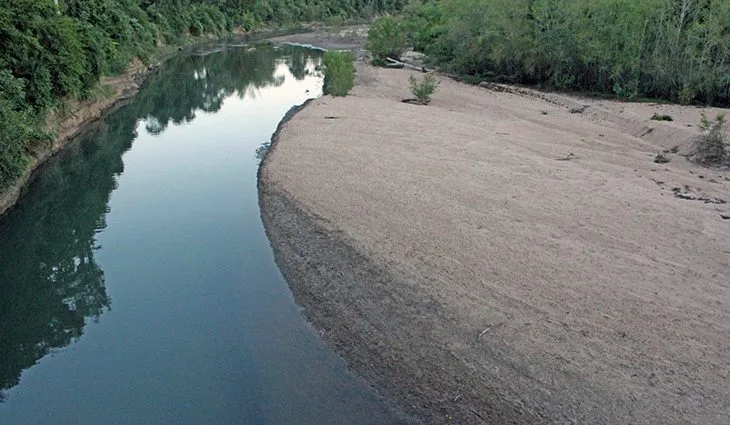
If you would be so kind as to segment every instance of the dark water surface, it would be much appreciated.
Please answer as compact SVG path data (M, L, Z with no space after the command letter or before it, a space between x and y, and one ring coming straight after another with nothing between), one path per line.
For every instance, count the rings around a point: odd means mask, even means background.
M167 62L148 82L132 103L118 110L93 131L43 168L18 207L0 219L0 395L0 425L9 424L393 424L398 421L310 330L279 272L261 223L256 187L257 149L269 140L279 120L289 108L321 93L321 79L314 70L320 53L302 48L259 45L255 50L243 47L181 55Z

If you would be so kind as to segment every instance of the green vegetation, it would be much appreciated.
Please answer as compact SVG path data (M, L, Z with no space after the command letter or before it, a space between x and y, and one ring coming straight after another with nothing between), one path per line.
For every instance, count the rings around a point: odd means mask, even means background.
M411 91L418 101L420 103L424 105L430 103L432 94L435 92L439 84L435 77L432 73L426 74L419 82L412 74L409 78L409 85Z
M710 121L704 113L701 116L700 128L703 132L696 144L695 149L690 155L691 159L699 163L706 165L730 165L730 143L728 142L727 127L727 121L724 114L717 115L715 119Z
M371 53L373 64L384 66L388 57L398 60L405 47L406 39L406 33L400 19L389 16L385 16L372 22L369 29L366 48Z
M405 25L414 48L424 52L445 71L491 81L531 84L557 89L608 94L624 99L658 98L675 102L730 105L730 3L726 0L442 0L414 0L405 9Z
M660 121L673 121L673 118L669 115L664 114L660 114L654 113L652 117L651 116L651 120Z
M65 100L86 99L98 92L97 88L100 77L121 73L135 56L147 63L158 47L164 44L179 44L188 36L221 36L236 28L252 29L261 26L286 25L305 21L367 17L401 9L403 0L135 0L7 0L0 2L0 115L0 191L26 170L30 153L37 144L51 139L43 130L47 112L61 107Z
M352 53L348 51L329 51L325 53L323 60L324 64L324 85L323 90L325 94L330 94L334 96L346 96L354 85L355 76L354 57Z

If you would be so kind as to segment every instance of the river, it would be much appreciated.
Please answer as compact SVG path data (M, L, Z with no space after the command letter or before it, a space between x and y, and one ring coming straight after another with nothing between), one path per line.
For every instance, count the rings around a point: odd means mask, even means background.
M284 113L294 105L321 94L322 78L315 69L321 53L300 47L261 44L254 47L232 45L186 52L166 62L150 77L133 101L115 112L40 169L19 204L0 221L0 424L16 425L95 424L384 424L400 423L394 414L318 337L304 319L277 267L261 222L256 183L260 155Z

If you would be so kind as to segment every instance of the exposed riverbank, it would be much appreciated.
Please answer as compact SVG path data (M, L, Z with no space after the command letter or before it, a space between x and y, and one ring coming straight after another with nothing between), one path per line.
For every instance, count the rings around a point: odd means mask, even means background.
M713 117L719 110L581 99L501 86L475 87L445 79L429 107L400 103L408 96L408 71L379 69L360 65L357 85L350 97L315 99L281 127L259 175L261 213L278 263L308 318L363 376L388 397L429 423L602 423L726 423L730 418L727 353L730 349L730 294L726 278L730 265L730 206L730 173L691 165L681 154L690 151L701 111ZM676 150L668 164L653 163L656 153ZM649 120L654 113L672 115L672 123Z

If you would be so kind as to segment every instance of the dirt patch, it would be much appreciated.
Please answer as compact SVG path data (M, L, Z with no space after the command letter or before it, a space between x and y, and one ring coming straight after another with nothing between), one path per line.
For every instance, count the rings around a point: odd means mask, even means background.
M713 116L718 111L671 105L632 104L574 98L519 89L492 90L443 79L429 106L407 105L409 71L358 66L359 86L346 98L323 97L312 102L282 126L260 172L261 213L280 266L307 316L350 362L351 366L390 398L429 423L495 424L573 423L612 424L623 423L730 424L730 298L730 229L727 204L689 201L675 195L674 187L699 199L730 199L728 171L698 168L680 154L693 143L701 111ZM658 165L652 161L665 150L672 162ZM654 113L672 115L673 121L652 121Z
M283 43L299 45L328 50L349 50L353 52L356 58L361 58L365 56L366 52L364 48L368 30L368 25L351 25L335 29L322 27L314 27L308 32L275 37L268 39L274 43Z

